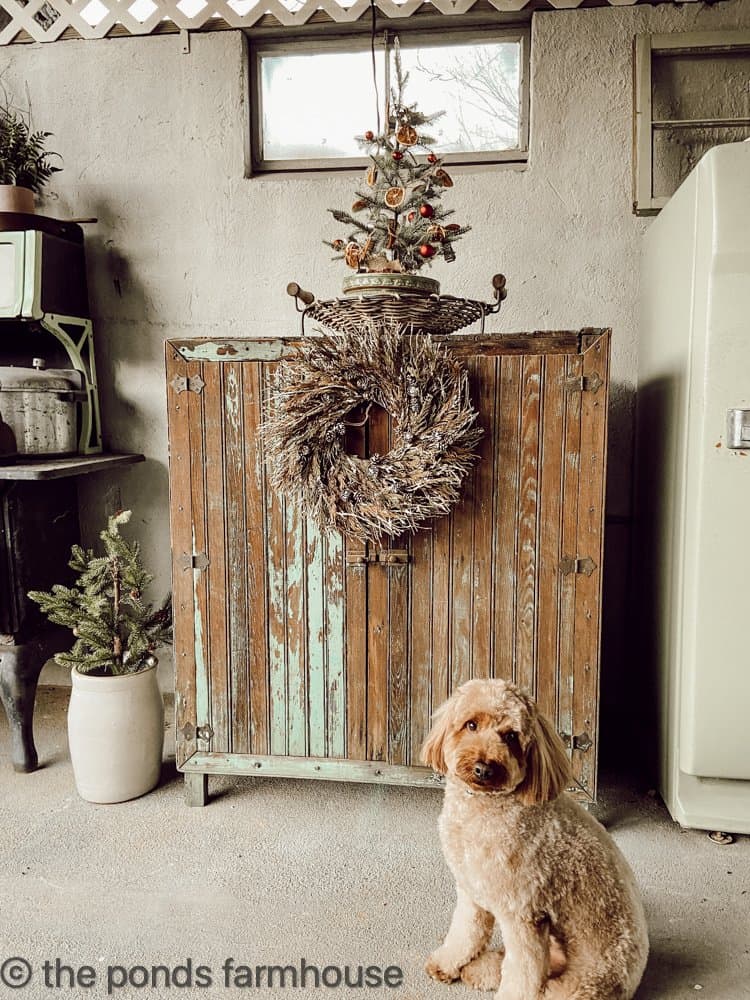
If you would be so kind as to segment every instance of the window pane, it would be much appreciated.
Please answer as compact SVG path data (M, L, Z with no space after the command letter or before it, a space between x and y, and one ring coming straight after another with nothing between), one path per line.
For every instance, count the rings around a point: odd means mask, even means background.
M483 44L457 44L438 47L409 48L402 44L402 65L410 74L406 93L407 103L417 103L423 113L445 110L446 114L434 124L433 133L438 142L435 148L439 153L472 152L515 149L520 147L520 46L516 41Z
M673 120L750 117L750 52L713 54L709 53L663 53L654 53L652 60L652 113L655 120Z
M371 55L369 51L342 52L328 50L290 54L259 53L262 114L260 145L262 160L314 160L364 156L353 137L377 126ZM520 149L520 106L521 46L517 40L481 43L462 43L438 46L401 42L402 64L410 76L404 99L410 104L416 103L424 114L446 111L430 130L437 152L457 154ZM381 116L384 103L384 53L377 53L378 89Z
M265 55L261 56L261 79L263 112L262 133L262 159L312 159L363 156L353 136L376 128L375 105L371 55L368 51L350 53L328 52L278 56ZM379 94L383 94L381 64Z

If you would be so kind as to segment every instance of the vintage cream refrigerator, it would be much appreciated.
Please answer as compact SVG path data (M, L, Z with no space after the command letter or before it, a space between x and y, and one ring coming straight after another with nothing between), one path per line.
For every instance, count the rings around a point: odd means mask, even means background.
M643 698L655 697L659 716L662 795L673 818L686 827L750 834L750 141L715 147L703 157L646 232L642 264L637 422L635 579L639 596L638 620L642 639L641 670L654 679L653 691L644 683Z

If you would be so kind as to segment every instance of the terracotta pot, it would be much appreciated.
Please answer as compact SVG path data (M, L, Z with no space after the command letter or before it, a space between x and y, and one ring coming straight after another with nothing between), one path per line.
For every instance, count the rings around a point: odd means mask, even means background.
M7 212L31 214L35 213L34 194L30 189L13 185L0 185L0 212Z
M155 787L160 777L164 734L164 704L157 682L156 666L135 673L115 676L95 676L72 671L72 691L68 714L68 734L71 758L77 790L82 799L97 803L116 803L139 797Z

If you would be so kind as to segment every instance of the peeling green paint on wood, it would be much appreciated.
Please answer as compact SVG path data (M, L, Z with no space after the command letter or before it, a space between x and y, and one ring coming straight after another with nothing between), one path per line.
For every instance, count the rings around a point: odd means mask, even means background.
M329 757L343 757L345 753L346 725L344 585L344 548L341 534L330 533L325 536L326 654L327 716L327 751Z
M308 687L309 754L318 757L326 756L326 697L325 674L325 600L323 550L324 544L320 530L312 519L307 518L305 523L306 545L305 561L306 577Z

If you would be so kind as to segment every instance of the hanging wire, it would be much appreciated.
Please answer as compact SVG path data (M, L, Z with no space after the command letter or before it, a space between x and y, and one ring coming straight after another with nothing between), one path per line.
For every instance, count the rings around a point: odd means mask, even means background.
M376 38L377 30L377 10L375 0L370 0L371 16L371 52L374 92L375 90L376 110L377 134L379 137L381 133L380 106L380 101L377 78Z

